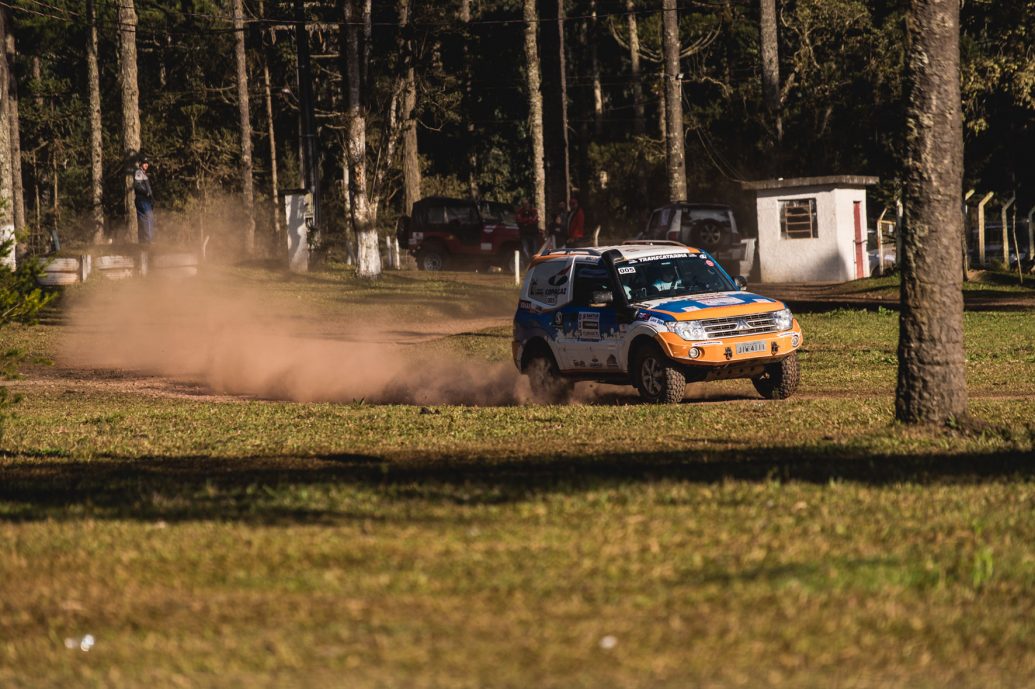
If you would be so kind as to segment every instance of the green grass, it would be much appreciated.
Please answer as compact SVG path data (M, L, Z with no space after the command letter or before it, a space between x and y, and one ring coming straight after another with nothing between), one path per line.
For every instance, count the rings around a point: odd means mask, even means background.
M921 432L892 424L897 313L839 310L798 314L806 334L801 395L783 402L763 402L743 380L702 387L698 398L673 407L644 405L619 390L567 408L309 404L239 399L185 399L66 382L32 386L39 364L28 366L16 418L9 422L0 457L0 687L260 686L439 687L1028 687L1035 679L1035 466L1033 456L1035 325L1030 313L985 311L966 314L971 412L993 424L985 433ZM396 275L374 287L329 272L284 283L258 269L238 272L275 303L305 294L330 318L387 308L407 319L469 311L456 295L487 297L509 309L514 292L503 277ZM509 358L509 328L504 325L427 344L492 362ZM56 324L0 331L1 342L47 358L64 326ZM97 640L89 652L64 647L87 633Z

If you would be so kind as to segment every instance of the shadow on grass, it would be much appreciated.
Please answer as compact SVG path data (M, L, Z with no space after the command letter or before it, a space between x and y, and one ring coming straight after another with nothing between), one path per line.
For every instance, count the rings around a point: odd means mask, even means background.
M576 493L594 489L663 481L712 484L728 481L829 483L834 481L876 485L904 483L969 485L1008 480L1031 481L1035 476L1035 461L1023 450L943 456L933 455L868 455L833 446L826 448L759 448L533 457L504 460L474 456L399 460L370 455L346 454L310 457L164 458L101 457L93 460L59 460L45 456L0 456L0 522L89 517L147 520L235 520L271 524L338 522L355 518L378 519L379 507L409 501L459 505L506 504L553 492ZM361 515L338 509L343 497L333 491L343 488L375 493L374 507Z

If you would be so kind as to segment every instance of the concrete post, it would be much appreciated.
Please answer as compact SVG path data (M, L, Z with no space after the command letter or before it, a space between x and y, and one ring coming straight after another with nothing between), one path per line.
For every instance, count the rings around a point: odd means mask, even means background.
M883 244L882 229L885 216L889 209L886 205L878 218L876 226L876 245L878 260L878 276L884 276L885 266L883 250Z
M994 196L994 192L988 192L979 202L977 207L978 213L978 263L979 267L984 267L986 262L985 247L985 206Z
M1002 205L1001 210L1002 235L1003 245L1003 261L1004 265L1008 270L1009 264L1009 246L1008 223L1008 209L1016 202L1016 196L1013 196ZM1019 247L1016 247L1016 240L1015 247L1018 251L1018 259L1019 257Z
M514 251L513 265L514 283L516 286L521 284L520 261L520 253L519 249Z
M976 189L970 189L964 194L963 213L963 231L962 240L963 262L963 278L965 282L968 280L967 275L969 268L969 234L970 228L968 208L967 203L972 196L976 193Z

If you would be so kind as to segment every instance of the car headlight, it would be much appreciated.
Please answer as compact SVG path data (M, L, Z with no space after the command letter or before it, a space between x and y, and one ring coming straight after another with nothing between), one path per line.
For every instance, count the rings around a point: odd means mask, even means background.
M692 320L686 321L671 322L667 324L670 331L675 333L685 340L700 340L707 339L707 334L701 321Z
M781 331L791 329L793 321L793 316L790 310L785 308L785 309L780 310L773 313L774 322L778 330Z

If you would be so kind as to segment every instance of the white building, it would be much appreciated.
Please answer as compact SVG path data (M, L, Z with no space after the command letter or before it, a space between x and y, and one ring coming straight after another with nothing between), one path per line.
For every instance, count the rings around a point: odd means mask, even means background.
M864 176L824 176L804 178L763 180L743 183L744 190L755 192L758 233L758 251L761 282L804 282L845 281L868 276L866 187L877 183L879 178Z

